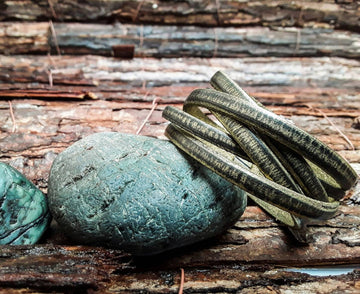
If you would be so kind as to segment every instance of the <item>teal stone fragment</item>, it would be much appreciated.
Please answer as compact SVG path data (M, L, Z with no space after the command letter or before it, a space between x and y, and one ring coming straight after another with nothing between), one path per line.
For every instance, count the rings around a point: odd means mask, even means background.
M42 192L38 189L18 171L5 163L0 163L0 244L11 244L15 245L34 244L38 241L47 228L51 219L46 198Z
M100 245L123 249L136 255L150 255L203 240L220 234L236 222L246 207L246 194L241 190L193 160L168 141L148 137L117 133L96 133L77 142L62 152L55 160L51 169L48 188L49 207L54 217L67 235L81 244Z

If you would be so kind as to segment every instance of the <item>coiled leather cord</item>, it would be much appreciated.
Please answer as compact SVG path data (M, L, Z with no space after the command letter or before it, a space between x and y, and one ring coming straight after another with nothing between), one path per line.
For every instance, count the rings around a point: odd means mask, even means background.
M339 204L338 200L354 185L358 176L348 163L338 154L327 146L289 121L273 113L251 97L224 73L218 72L211 78L211 84L215 89L198 89L193 91L184 102L183 111L167 105L162 115L171 122L165 132L169 139L182 150L224 178L248 192L249 196L269 213L289 227L296 238L302 242L307 242L306 223L308 219L326 219L333 216ZM218 123L208 117L201 109L207 108L217 119Z

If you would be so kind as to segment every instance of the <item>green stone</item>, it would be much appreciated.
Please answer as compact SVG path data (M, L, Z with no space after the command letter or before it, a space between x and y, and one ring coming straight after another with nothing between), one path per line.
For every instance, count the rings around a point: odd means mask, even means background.
M58 155L52 166L49 179L48 195L50 209L55 219L67 235L81 244L94 244L123 249L138 255L150 255L197 242L220 234L236 222L246 208L246 196L244 192L193 160L168 141L148 137L117 133L98 133L80 140Z
M40 238L47 228L51 218L48 207L46 198L42 192L38 189L18 171L5 163L0 163L0 244L11 244L15 245L28 244L35 244Z

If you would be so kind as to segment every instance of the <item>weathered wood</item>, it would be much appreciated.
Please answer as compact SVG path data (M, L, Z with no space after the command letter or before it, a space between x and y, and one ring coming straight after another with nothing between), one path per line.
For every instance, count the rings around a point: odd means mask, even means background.
M0 158L16 167L45 191L47 186L47 176L52 162L57 153L84 136L101 131L114 131L135 133L147 116L155 98L161 98L158 106L140 134L162 138L166 123L161 116L161 110L168 104L180 105L194 88L208 87L209 78L216 70L221 69L237 80L246 90L277 113L291 118L297 125L313 134L339 152L351 162L358 162L360 158L360 130L356 126L356 120L360 117L358 84L360 75L360 67L358 61L335 58L279 58L270 60L265 58L231 59L137 59L126 61L96 56L75 57L71 56L52 57L40 56L1 56L0 78L4 83L0 85L0 97L5 100L0 101ZM90 93L99 100L69 101L65 97L78 97L79 93ZM48 67L50 67L53 86L49 85ZM354 151L349 143L340 132L344 134L354 145ZM35 96L44 100L24 99ZM10 108L14 114L14 122L11 116ZM11 106L6 100L13 100Z
M99 85L106 93L109 85L115 85L117 90L125 90L133 87L175 86L179 84L208 84L211 77L218 69L227 73L242 86L292 87L305 88L337 88L339 92L350 89L357 90L360 78L360 61L340 58L331 58L327 57L317 58L236 58L232 59L224 58L213 58L209 59L195 58L180 58L166 59L136 58L132 60L122 60L97 56L8 56L0 55L0 81L6 83L29 83L50 84L49 70L53 85L82 85L94 86ZM349 97L350 101L359 97L357 92L356 97Z
M9 99L33 97L46 99L45 94L47 91L55 97L57 95L58 99L66 98L66 94L78 97L76 93L84 93L81 95L88 93L90 98L112 101L128 101L151 102L156 98L161 100L160 103L182 103L190 92L196 88L200 88L209 87L208 83L198 82L180 82L173 85L164 85L152 86L152 82L149 81L150 86L146 86L147 80L143 84L144 86L133 85L120 82L106 81L96 82L88 81L81 86L77 85L78 81L74 80L68 81L59 76L56 85L50 86L48 81L42 83L35 82L31 84L21 83L0 83L0 99ZM249 86L244 83L243 87L246 91L263 103L267 105L287 106L287 109L281 108L284 111L288 111L289 115L297 110L304 114L323 116L318 110L325 111L327 116L345 116L357 118L358 112L358 103L360 96L356 89L344 89L329 87L315 89L311 83L305 87L299 87L268 85L257 85ZM359 123L354 120L354 128ZM300 109L305 106L305 111ZM16 94L11 94L13 90Z
M118 250L71 245L65 246L47 244L35 246L2 246L0 253L0 287L26 287L42 293L58 289L77 291L92 289L101 293L110 293L118 291L148 291L152 293L174 293L179 289L180 268L185 268L185 290L204 291L209 293L222 291L249 290L258 289L263 291L270 285L283 290L310 288L310 284L317 289L324 289L323 293L329 293L337 285L355 291L360 288L358 284L350 283L359 278L359 272L353 270L352 274L332 277L318 277L290 271L286 268L349 264L348 265L360 263L360 238L354 232L360 224L360 207L342 207L336 217L326 222L321 226L310 226L310 232L315 241L307 246L300 246L275 222L257 207L248 207L238 222L226 234L199 244L150 258L135 258Z
M359 276L359 271L346 275L327 277L318 277L310 276L306 274L293 272L282 269L271 269L260 271L242 266L237 268L230 267L211 269L185 269L185 274L184 293L191 293L264 293L268 294L273 293L315 293L333 293L337 291L348 293L358 293L360 288L358 284ZM148 293L178 293L180 281L179 271L167 271L159 273L157 272L147 271L134 274L127 274L120 276L113 284L108 293L115 291L126 293L136 293L144 291Z
M27 90L20 90L13 89L11 90L0 90L0 96L4 99L25 98L29 98L62 99L94 99L98 98L91 92L77 91L67 92L63 91L45 90L41 89Z
M257 263L262 264L272 264L292 266L306 266L340 264L359 264L359 259L357 246L359 246L359 234L355 233L358 227L353 222L357 223L359 207L344 207L340 209L338 216L320 225L309 226L309 232L314 242L304 246L300 246L294 242L289 235L271 220L257 207L248 207L247 212L242 216L237 224L224 235L213 243L207 242L201 246L196 250L194 248L182 255L176 254L172 256L167 256L163 261L163 266L171 266L175 264L186 267L200 265L203 258L210 264L214 265L234 263L247 264ZM253 227L253 221L262 223L258 223ZM340 261L345 258L349 260Z
M180 107L185 98L194 88L207 87L210 76L219 68L234 77L248 92L262 101L273 111L292 119L296 125L308 131L337 150L352 163L353 167L360 173L360 130L357 126L360 96L358 91L360 67L359 61L339 58L255 58L233 59L218 58L210 59L191 58L185 59L135 59L127 61L97 56L8 56L0 55L0 160L16 167L45 192L51 163L59 152L82 137L95 132L112 131L135 133L152 108L154 98L161 98L141 134L162 138L166 122L161 116L161 110L168 104ZM250 205L243 216L226 234L199 244L151 258L135 258L121 251L96 247L85 247L67 240L54 223L40 245L20 247L4 246L0 248L0 293L50 293L54 292L91 293L178 293L180 280L180 267L185 269L185 292L232 293L305 293L360 292L359 269L340 276L317 277L287 270L294 267L340 266L344 264L355 268L360 262L360 238L359 234L360 216L360 184L358 183L343 202L336 217L323 223L309 225L309 232L314 241L306 247L298 245L286 230L258 208ZM329 120L354 144L354 150ZM93 93L93 99L85 93Z
M275 270L271 269L260 273L258 271L242 267L241 269L233 269L229 268L219 269L193 269L185 271L185 278L184 293L257 293L261 294L284 293L322 293L351 293L355 294L359 292L359 274L357 271L347 275L323 277L315 277L300 273L286 271L279 269ZM8 288L0 288L0 293L12 294L37 293L102 293L106 294L111 293L178 293L180 281L180 270L176 271L165 271L159 272L145 271L134 274L118 275L113 276L111 283L107 283L108 287L101 285L97 291L90 288L74 288L58 289L55 287L37 288L33 289L28 287L9 290Z
M19 23L0 23L0 52L8 54L12 54L16 52L18 54L27 54L48 52L48 39L49 23L30 23L26 25Z
M10 106L6 101L0 102L0 109L1 136L0 157L11 158L19 163L22 156L33 158L43 157L51 151L57 153L61 149L84 136L94 132L107 131L114 131L135 133L145 119L153 103L144 103L118 102L104 101L100 100L68 103L56 101L52 102L48 101L44 102L36 100L15 100L12 104L15 119L16 131L12 133L13 123L10 113ZM351 127L355 114L340 111L336 115L328 119L338 128L334 128L324 116L330 110L326 110L322 116L315 111L307 108L292 108L268 107L279 114L287 116L293 120L295 124L313 134L336 150L341 151L348 160L355 162L360 158L359 150L351 150L350 146L337 130L338 129L345 134L355 147L359 149L360 143L360 130ZM167 123L161 116L161 111L166 104L160 103L143 130L141 134L164 138L163 133ZM48 166L40 160L38 168L46 168L43 173L36 172L32 175L46 174ZM298 110L303 113L297 115Z
M0 287L15 287L13 288L25 287L45 290L51 292L51 290L62 290L83 291L89 289L97 290L100 284L108 281L109 277L109 273L116 271L121 272L122 270L131 268L128 261L132 259L129 255L117 250L76 246L38 245L40 246L10 246L2 245L0 253L1 258L0 265Z
M125 25L119 24L112 25L100 24L58 23L21 23L5 22L0 24L0 53L6 54L47 53L57 54L58 48L62 54L71 54L75 55L90 54L112 56L119 56L125 53L132 57L132 52L125 52L127 47L122 49L122 46L135 46L135 56L146 57L216 57L267 56L338 56L350 58L360 58L359 34L343 31L336 31L332 29L316 28L292 28L270 27L230 28L218 27L212 28L188 26Z
M240 25L289 26L307 26L316 23L333 27L347 29L355 31L359 30L360 21L359 2L354 0L346 1L335 1L329 0L318 2L307 0L290 2L285 0L277 1L268 1L264 0L256 1L202 1L198 0L186 1L161 1L157 0L147 1L138 0L134 1L117 1L89 0L78 2L71 1L47 0L36 1L32 0L19 1L13 0L4 0L0 12L0 21L11 20L24 20L28 21L43 20L76 21L87 22L102 21L107 22L115 20L122 22L199 25L212 26Z

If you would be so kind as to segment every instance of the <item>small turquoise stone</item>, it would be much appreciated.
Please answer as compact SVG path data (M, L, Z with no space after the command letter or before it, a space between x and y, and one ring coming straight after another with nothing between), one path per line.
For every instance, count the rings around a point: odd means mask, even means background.
M123 249L138 255L147 255L159 253L170 249L194 243L220 234L236 222L246 208L246 196L244 192L193 160L168 141L148 137L117 133L98 133L80 140L58 155L52 166L49 179L48 194L50 209L55 219L67 235L81 244L94 244Z
M0 244L11 244L15 245L30 244L35 244L40 238L47 228L51 218L49 212L46 198L42 192L38 189L18 171L5 163L0 163Z

